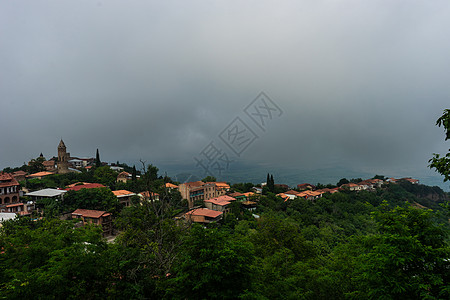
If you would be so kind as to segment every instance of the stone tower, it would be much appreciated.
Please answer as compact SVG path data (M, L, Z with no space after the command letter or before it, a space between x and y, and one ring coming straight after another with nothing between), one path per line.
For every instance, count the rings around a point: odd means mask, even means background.
M69 166L68 162L70 155L71 154L66 152L66 147L62 139L61 140L58 146L58 152L57 169L57 173L60 174L64 174L69 173Z

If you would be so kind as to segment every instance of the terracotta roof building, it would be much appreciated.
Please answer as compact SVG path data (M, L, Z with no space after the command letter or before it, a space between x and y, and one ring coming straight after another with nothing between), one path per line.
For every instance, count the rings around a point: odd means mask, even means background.
M340 189L347 189L351 191L357 191L362 190L362 187L360 185L353 183L349 182L351 183L344 184L340 186Z
M82 189L102 188L106 188L107 187L103 185L98 183L77 183L79 184L72 185L65 189L67 191L78 191Z
M88 224L94 224L102 226L104 236L112 234L112 219L111 214L105 211L92 210L84 209L76 209L72 214L72 219L79 219L82 221L83 225Z
M159 196L161 196L157 193L146 191L142 192L137 195L140 196L142 200L145 200L150 201L152 198L154 201L158 201L160 200Z
M41 179L46 176L51 175L55 174L54 173L46 171L41 171L43 172L39 172L28 175L25 177L32 179L34 178Z
M291 199L291 197L283 193L278 193L280 194L276 194L276 196L281 197L284 201L285 202Z
M117 180L115 181L120 182L121 182L125 183L130 180L132 180L132 174L131 174L127 172L124 171L120 173L117 176Z
M199 208L190 211L185 214L186 221L187 220L191 222L202 223L208 223L220 221L223 215L223 212L211 210L206 208Z
M112 191L113 193L118 199L120 203L127 207L131 205L131 197L136 195L135 193L125 190L115 190L117 191Z
M195 201L202 201L214 198L220 196L225 195L230 186L223 182L209 182L205 183L200 181L193 182L183 183L179 185L179 190L183 199L187 200L189 208L193 208Z
M55 168L56 164L54 160L47 160L49 161L45 161L42 163L46 170L47 171L51 172L55 171L56 167Z
M317 188L313 185L308 183L304 183L302 184L298 184L297 187L299 190L313 190Z
M13 212L20 211L24 209L24 205L20 202L19 195L19 184L12 174L1 172L0 175L0 212ZM13 210L11 205L15 208Z
M170 183L165 183L165 187L169 189L178 189L178 186L174 184Z
M24 181L26 178L26 176L28 173L24 171L18 170L20 171L13 172L12 175L17 181Z
M418 184L419 182L419 180L408 177L409 178L401 178L400 180L409 182L413 184Z

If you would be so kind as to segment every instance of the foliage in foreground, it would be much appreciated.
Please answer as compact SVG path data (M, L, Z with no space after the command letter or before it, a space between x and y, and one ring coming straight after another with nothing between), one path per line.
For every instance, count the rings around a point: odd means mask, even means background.
M74 222L51 219L35 221L25 218L7 222L0 232L0 269L1 295L9 300L28 297L51 299L72 298L189 299L316 299L320 298L345 299L369 298L440 299L449 297L450 268L448 217L439 212L416 208L404 200L414 203L419 199L399 186L372 193L347 192L329 195L314 202L299 199L285 203L277 197L269 195L261 200L257 219L251 218L238 205L222 225L184 227L174 221L172 210L150 203L143 205L137 204L123 210L116 223L122 232L114 244L108 244L102 239L100 228L94 227L74 228Z

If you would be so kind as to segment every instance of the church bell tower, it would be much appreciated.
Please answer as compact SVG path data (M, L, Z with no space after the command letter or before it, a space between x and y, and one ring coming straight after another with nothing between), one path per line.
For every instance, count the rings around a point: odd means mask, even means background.
M70 154L66 152L66 147L62 139L61 140L58 146L58 154L57 169L57 173L60 174L64 174L69 173L69 168L68 159L69 161Z

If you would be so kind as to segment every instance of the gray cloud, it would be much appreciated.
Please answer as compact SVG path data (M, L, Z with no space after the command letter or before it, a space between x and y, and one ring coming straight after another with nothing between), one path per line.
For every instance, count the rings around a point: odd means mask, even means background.
M196 1L63 1L7 1L0 3L0 95L1 99L0 126L6 129L1 133L0 168L19 165L42 152L48 157L55 155L59 138L63 137L71 154L92 157L100 147L103 160L136 162L140 158L154 162L188 162L212 140L263 89L285 110L282 117L270 123L267 132L251 145L239 160L249 163L271 162L296 168L346 164L356 168L417 171L424 169L432 152L447 151L442 132L433 125L449 102L450 30L450 4L445 1L380 1L367 3L359 1L216 1L212 2Z

